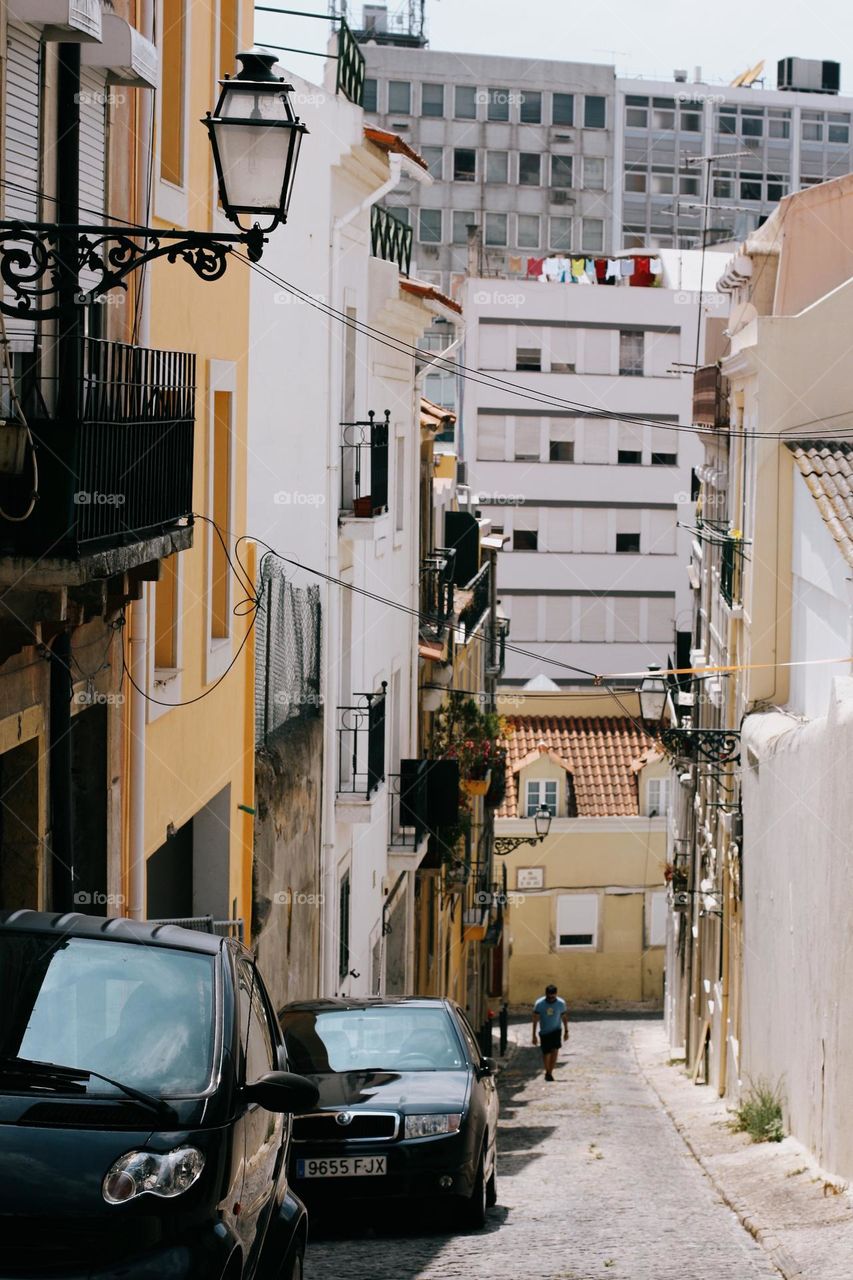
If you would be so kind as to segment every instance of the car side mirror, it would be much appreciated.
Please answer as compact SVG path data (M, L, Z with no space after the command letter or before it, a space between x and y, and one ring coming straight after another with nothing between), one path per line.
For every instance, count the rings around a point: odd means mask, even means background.
M488 1057L484 1057L481 1062L481 1074L489 1076L493 1075L497 1072L498 1064L494 1058Z
M309 1111L315 1106L319 1098L319 1091L314 1083L302 1076L286 1071L274 1071L266 1074L250 1084L245 1085L241 1093L245 1100L257 1104L270 1112L297 1114Z

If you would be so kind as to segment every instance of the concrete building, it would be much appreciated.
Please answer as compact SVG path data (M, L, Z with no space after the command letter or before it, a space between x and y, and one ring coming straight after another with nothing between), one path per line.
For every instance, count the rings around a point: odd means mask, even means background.
M508 916L505 951L505 995L511 1006L529 1007L552 981L571 1005L662 1004L666 915L665 883L668 765L643 730L634 693L617 699L604 690L581 698L539 691L499 698L499 707L507 713L508 743L506 797L495 818L496 838L532 835L533 815L542 804L553 814L549 833L540 845L534 841L502 857Z
M565 663L592 673L632 672L667 660L677 630L690 631L690 588L681 570L691 541L678 522L690 511L693 469L701 460L701 447L689 427L692 421L692 380L685 371L695 360L697 330L723 301L712 289L725 258L721 254L662 251L638 274L612 288L471 278L464 289L466 324L465 365L481 374L462 383L461 397L467 479L480 507L508 542L498 561L499 594L511 626L512 642L532 652L508 655L505 684L522 684L541 672L562 683L588 682L590 678L549 663Z

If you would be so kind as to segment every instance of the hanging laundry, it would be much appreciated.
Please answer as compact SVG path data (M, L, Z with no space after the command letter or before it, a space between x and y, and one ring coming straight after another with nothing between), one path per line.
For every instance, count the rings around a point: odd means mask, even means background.
M559 279L560 270L558 266L559 259L554 256L549 256L544 259L542 270L542 277L546 280L551 281L555 281Z
M544 258L528 258L527 263L527 274L528 278L537 278L542 279L543 267L545 260Z
M585 273L591 282L595 283L597 279L596 267L594 259L588 257L585 261Z
M571 273L575 280L580 280L585 274L585 258L571 258Z
M620 276L624 278L629 277L634 273L634 262L633 258L627 258L619 260L619 268Z
M508 262L508 271L513 274L518 274L522 272L523 268L523 260L521 256L515 255L509 255Z
M594 262L595 271L598 282L602 285L607 279L607 274L608 260L604 258L596 258Z
M614 283L620 277L620 264L617 260L610 258L606 263L605 278Z
M650 258L647 256L639 256L634 259L634 270L630 278L630 284L634 287L648 287L653 283L653 279L650 269Z
M571 264L568 258L562 255L557 255L554 261L557 274L556 279L563 283L571 282Z
M662 261L658 258L652 258L650 261L650 270L651 274L656 275L662 274Z

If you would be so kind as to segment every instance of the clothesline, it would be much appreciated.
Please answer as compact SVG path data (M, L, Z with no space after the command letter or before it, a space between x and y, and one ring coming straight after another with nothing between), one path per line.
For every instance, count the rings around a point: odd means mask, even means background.
M542 258L529 258L527 264L527 276L543 282L642 287L659 287L663 283L661 259L646 254L626 257L596 257L553 255Z

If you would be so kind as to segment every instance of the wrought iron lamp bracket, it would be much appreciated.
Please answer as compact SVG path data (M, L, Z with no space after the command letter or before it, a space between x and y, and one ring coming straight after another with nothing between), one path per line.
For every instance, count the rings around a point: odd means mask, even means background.
M716 764L738 763L740 758L740 731L735 729L669 728L662 728L659 733L659 740L667 755L675 759L687 759L704 761Z
M530 837L495 837L493 844L493 850L496 855L505 856L525 845L535 846L543 842L545 836L534 836Z

